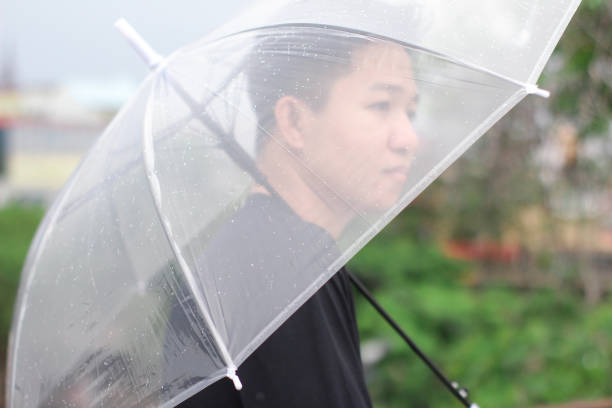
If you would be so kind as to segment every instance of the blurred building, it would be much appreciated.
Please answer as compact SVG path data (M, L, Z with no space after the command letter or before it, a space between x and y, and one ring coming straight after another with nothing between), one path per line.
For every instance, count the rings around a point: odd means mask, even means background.
M135 85L124 82L90 82L78 81L65 84L29 87L24 89L16 89L11 78L10 69L4 68L2 76L2 86L0 86L0 205L10 200L31 201L41 202L47 204L52 200L115 113L135 89Z

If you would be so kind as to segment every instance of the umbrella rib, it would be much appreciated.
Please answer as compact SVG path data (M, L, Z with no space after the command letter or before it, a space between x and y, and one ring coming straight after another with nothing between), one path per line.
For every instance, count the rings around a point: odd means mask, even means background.
M25 282L21 283L15 309L16 311L14 318L16 321L15 333L13 341L14 346L13 350L9 350L8 361L7 390L7 401L12 404L15 397L15 390L17 359L23 327L23 321L27 309L26 305L30 294L30 289L33 283L34 278L38 271L36 267L56 224L62 219L63 206L68 203L68 199L81 175L80 170L84 161L95 150L95 146L78 166L73 175L68 181L64 187L57 201L51 208L47 214L51 214L47 220L46 216L39 227L39 231L45 231L35 236L31 248L36 248L35 251L28 255L22 273L29 269ZM108 134L118 125L120 119L134 104L134 99L124 106L109 125L105 133ZM95 145L99 145L101 137ZM32 265L30 270L28 265Z
M528 80L533 80L538 76L539 76L558 42L563 32L580 4L581 0L573 0L571 6L568 7L565 13L554 31L554 34L550 36L549 40L531 72Z
M370 32L342 26L311 23L280 23L282 24L264 25L251 28L220 37L222 39L245 33L268 29L281 28L290 28L294 27L301 28L317 28L344 32L394 43L404 47L415 49L455 64L472 70L490 75L494 77L525 89L528 94L533 94L547 98L550 92L539 88L536 84L520 81L488 69L440 52L412 43L395 39L390 37Z
M160 223L173 252L179 264L179 267L184 271L187 283L197 306L210 330L214 343L219 350L221 359L227 367L227 371L226 376L231 379L236 389L239 390L243 387L236 373L237 368L230 355L214 323L203 302L203 296L195 279L194 274L184 258L181 250L173 236L171 225L168 219L164 215L162 210L161 187L157 176L155 172L155 162L151 123L153 96L150 96L148 101L144 120L143 139L143 157L148 184L147 185L153 198L156 210Z

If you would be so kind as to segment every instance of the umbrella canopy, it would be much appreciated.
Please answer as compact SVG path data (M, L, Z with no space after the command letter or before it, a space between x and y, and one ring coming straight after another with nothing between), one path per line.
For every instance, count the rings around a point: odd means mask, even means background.
M38 231L25 264L11 337L8 379L8 407L63 406L174 406L225 375L240 387L235 369L370 239L517 102L530 93L546 95L534 84L579 1L547 0L529 2L366 1L290 1L263 3L210 35L162 60L145 48L140 49L155 69L101 136L62 191Z

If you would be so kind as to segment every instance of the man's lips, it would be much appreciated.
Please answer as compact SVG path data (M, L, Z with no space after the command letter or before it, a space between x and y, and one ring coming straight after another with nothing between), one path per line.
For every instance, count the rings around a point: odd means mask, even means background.
M386 176L396 179L402 182L406 180L408 172L409 172L409 166L403 166L399 165L401 166L396 166L384 169L383 172Z

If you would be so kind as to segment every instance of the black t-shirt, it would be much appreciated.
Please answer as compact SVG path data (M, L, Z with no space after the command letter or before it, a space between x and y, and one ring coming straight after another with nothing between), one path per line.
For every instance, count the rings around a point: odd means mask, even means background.
M272 408L276 407L305 408L347 407L356 408L367 408L372 406L366 387L359 349L359 340L350 283L345 270L341 269L312 297L258 348L252 353L237 370L244 387L240 392L235 390L231 381L225 378L213 384L178 406L184 408ZM258 220L255 224L282 219L284 223L289 218L298 225L297 230L311 230L320 228L304 222L283 202L262 194L257 194L250 197L234 218L238 220ZM245 236L245 229L257 226L239 222L232 225L230 234ZM327 238L337 253L332 237ZM260 233L260 231L246 231L246 233ZM283 240L283 236L274 238ZM272 228L276 232L281 230Z

